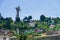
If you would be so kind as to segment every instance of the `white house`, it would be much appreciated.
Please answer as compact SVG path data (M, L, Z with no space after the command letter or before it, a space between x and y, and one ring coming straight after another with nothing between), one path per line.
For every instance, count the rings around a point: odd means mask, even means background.
M50 28L54 28L56 26L52 24L48 27Z
M29 27L35 27L36 22L30 22L29 25Z

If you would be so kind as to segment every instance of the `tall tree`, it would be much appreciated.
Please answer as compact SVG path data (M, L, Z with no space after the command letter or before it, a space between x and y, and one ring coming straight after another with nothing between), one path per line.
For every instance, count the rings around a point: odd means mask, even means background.
M22 20L25 22L30 22L32 18L32 16L27 16L29 17L26 17Z
M40 16L40 21L43 22L44 21L46 17L43 15Z
M22 20L25 22L26 22L28 18L26 17Z
M28 16L29 23L31 21L32 17L33 16Z
M3 27L6 23L6 22L2 16L0 12L0 29L4 28Z
M29 21L31 18L32 20L32 16L28 16Z

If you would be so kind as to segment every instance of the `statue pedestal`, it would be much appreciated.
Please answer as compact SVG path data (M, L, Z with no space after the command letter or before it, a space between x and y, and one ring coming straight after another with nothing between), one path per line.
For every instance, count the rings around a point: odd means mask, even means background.
M16 28L16 33L19 34L19 28Z

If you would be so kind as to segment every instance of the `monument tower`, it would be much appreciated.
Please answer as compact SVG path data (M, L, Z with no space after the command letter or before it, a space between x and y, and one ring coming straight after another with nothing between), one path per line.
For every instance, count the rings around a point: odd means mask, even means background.
M15 22L17 23L21 22L20 21L19 13L21 10L19 6L15 8L17 13L16 15L16 19ZM19 34L19 27L16 27L16 33Z
M14 21L19 22L20 22L19 11L21 11L20 7L18 7L20 6L16 7L16 12L17 12L16 16L16 20Z

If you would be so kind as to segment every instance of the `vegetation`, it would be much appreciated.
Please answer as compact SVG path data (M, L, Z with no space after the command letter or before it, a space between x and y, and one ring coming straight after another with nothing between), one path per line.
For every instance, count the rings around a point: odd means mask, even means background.
M32 16L25 17L22 22L20 19L21 18L16 18L16 20L14 22L13 19L11 17L7 18L3 18L0 13L0 29L10 29L8 30L12 29L16 29L14 28L17 27L22 28L22 27L26 29L30 29L29 24L30 20L31 22ZM55 29L58 27L59 29L58 25L59 26L58 24L60 23L60 18L59 17L55 18L46 17L43 15L41 15L40 18L40 20L32 20L37 23L36 24L35 26L38 28L42 28L41 27L46 29L47 31L48 29L50 24L52 24L52 19L53 21L54 19L54 23L53 24L56 25Z
M19 28L21 33L22 32L23 35L28 36L28 35L39 35L44 32L51 31L51 30L60 30L60 18L58 17L57 18L46 17L43 15L40 16L40 20L32 20L32 16L25 17L23 20L24 21L20 20L20 18L16 18L15 22L10 16L9 18L5 18L1 16L1 14L0 14L0 29L7 30L8 29L9 30L15 31L16 28ZM35 29L42 29L43 30L43 32L36 33L34 32ZM34 27L29 26L29 24L30 22L36 22ZM50 28L50 25L55 25L55 27L52 28ZM19 37L22 36L20 34L14 34ZM43 29L42 28L43 28Z

